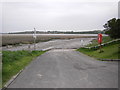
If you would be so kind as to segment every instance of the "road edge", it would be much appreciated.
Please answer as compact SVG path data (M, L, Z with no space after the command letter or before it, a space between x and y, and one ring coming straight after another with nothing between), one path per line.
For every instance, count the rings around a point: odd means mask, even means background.
M2 90L6 90L6 89L17 77L22 73L24 69L21 70L15 75L3 86Z

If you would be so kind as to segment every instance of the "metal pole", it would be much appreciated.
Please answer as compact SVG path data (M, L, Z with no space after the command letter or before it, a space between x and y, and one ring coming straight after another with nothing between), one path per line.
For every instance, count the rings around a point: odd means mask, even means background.
M105 52L102 50L102 46L100 42L100 53Z
M34 27L34 50L36 50L36 29Z
M101 49L101 42L100 45L100 54L102 52Z

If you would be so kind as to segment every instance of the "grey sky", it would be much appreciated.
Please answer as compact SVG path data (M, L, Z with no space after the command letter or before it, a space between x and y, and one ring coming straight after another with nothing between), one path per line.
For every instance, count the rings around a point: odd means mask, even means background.
M35 26L37 29L38 30L45 30L43 31L52 30L62 30L67 31L72 30L76 31L85 30L94 30L103 29L103 24L110 19L114 17L117 18L118 16L118 1L116 0L109 1L107 0L101 1L103 0L98 0L90 2L90 0L89 1L79 0L39 0L39 2L34 1L20 2L3 2L3 8L2 6L3 13L2 11L3 17L2 25L3 27L2 32L6 32L23 31L30 30L34 28Z

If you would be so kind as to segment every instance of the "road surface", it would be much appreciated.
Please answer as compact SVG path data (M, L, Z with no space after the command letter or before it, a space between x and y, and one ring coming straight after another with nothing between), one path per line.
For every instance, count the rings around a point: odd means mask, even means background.
M8 88L117 88L118 86L118 63L116 62L108 62L98 61L94 59L76 51L73 49L55 49L51 50L38 57L28 65L18 77L10 84Z

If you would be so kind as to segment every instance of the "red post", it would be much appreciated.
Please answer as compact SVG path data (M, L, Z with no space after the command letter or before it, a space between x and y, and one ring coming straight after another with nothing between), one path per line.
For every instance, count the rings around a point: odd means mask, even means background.
M100 54L102 52L101 47L102 49L101 45L102 41L102 34L100 34L102 33L98 34L98 42L100 45Z

